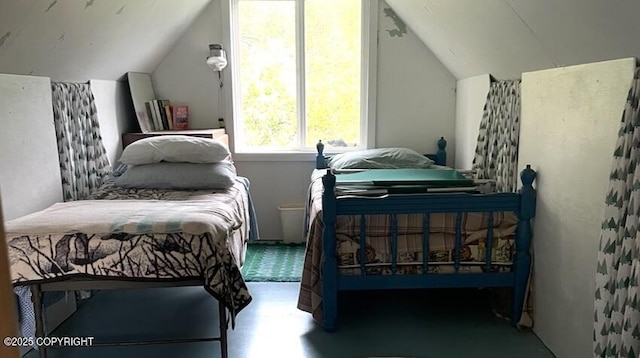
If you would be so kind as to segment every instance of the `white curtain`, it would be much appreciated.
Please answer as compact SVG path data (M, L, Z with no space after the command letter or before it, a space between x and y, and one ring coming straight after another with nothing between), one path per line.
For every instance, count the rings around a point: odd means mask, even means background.
M67 201L83 199L101 184L104 177L112 171L101 137L94 98L88 83L52 83L53 110L63 189L63 199Z

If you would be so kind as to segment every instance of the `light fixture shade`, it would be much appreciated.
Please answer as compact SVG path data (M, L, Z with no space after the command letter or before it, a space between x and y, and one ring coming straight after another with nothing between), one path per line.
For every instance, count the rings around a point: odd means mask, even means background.
M212 70L216 71L220 71L224 69L227 65L227 61L225 52L220 44L209 44L209 55L207 58L207 64Z

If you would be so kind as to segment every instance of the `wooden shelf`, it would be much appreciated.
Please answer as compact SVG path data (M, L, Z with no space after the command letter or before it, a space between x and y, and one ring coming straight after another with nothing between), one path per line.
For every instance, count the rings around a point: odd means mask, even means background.
M122 141L123 149L130 144L138 140L145 138L166 135L182 135L206 138L212 138L221 141L228 145L228 136L225 129L211 129L189 130L178 130L156 131L144 133L128 133L122 134Z

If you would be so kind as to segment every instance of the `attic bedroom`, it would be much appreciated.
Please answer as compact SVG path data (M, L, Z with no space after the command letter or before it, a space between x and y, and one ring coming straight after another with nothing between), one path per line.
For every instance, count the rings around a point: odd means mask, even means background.
M7 0L0 2L0 194L4 228L0 256L1 357L467 357L638 357L640 353L637 276L638 254L636 187L638 69L638 2L473 0L108 0ZM283 265L300 271L295 279L248 279L249 251L277 247L290 254ZM170 100L163 118L176 117L176 107L188 108L188 135L173 123L141 122L139 113L152 118L152 100ZM398 187L379 184L387 173L421 174L420 183L404 178ZM293 213L294 243L284 222ZM86 190L71 194L70 183L77 180ZM361 196L362 182L377 187ZM435 175L447 175L446 184L432 182ZM98 347L114 340L125 345ZM367 240L383 236L381 245ZM345 166L356 161L368 166Z

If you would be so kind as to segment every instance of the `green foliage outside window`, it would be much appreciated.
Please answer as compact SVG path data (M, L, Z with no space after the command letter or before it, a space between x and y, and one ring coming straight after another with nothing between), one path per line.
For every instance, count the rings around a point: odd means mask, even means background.
M326 143L340 138L350 146L358 145L360 140L361 58L361 0L305 0L305 71L306 143L299 143L297 87L299 83L296 74L295 2L291 1L239 1L240 50L241 122L242 143L245 148L267 148L296 149L302 146L313 147L320 138Z

